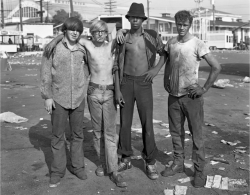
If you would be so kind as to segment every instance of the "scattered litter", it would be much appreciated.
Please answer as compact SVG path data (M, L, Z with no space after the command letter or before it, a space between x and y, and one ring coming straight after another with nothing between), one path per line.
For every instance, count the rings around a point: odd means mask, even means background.
M137 132L142 133L142 128L135 128L134 127L130 128L133 129L131 130Z
M185 133L191 136L191 132L189 131L185 131Z
M162 123L159 125L169 128L169 124L165 123Z
M205 159L213 157L214 155L205 154L205 158L207 158Z
M19 116L12 112L3 112L5 113L1 113L0 116L0 122L5 122L14 123L18 123L27 122L28 120L29 119Z
M246 76L243 80L244 83L250 83L250 77L248 77Z
M215 161L211 160L213 161L210 161L210 164L213 165L220 163Z
M131 159L136 160L138 160L143 159L141 155L137 155L139 156L131 156Z
M239 169L250 171L250 169L249 168L239 167Z
M111 187L111 191L114 191L113 187L112 189Z
M185 142L191 140L187 138L184 140Z
M221 94L221 96L225 97L226 95L225 94Z
M21 130L25 130L29 128L25 127L19 126L21 127L14 127L14 129Z
M225 169L225 167L219 167L218 170L224 171Z
M250 119L250 117L246 117L245 119Z
M246 149L248 147L242 146L239 146L235 148L239 149Z
M163 121L153 119L153 123L161 123Z
M164 189L164 195L174 195L174 191L170 189Z
M234 87L234 86L230 84L229 85L230 81L229 79L219 79L211 86L215 88L224 89L226 87Z
M182 186L176 185L175 188L175 195L186 195L186 192L188 187L186 186Z
M49 127L44 127L46 126L42 127L45 129Z
M250 116L250 113L242 113L245 115Z
M25 76L37 76L37 74L25 74Z
M223 104L226 105L228 104Z
M205 123L206 126L210 126L214 127L216 125L209 123Z
M189 182L193 180L195 178L191 177L186 177L188 178L184 178L178 179L178 182L183 183Z
M207 188L211 188L213 184L214 176L211 176L207 175L206 185L203 187Z
M23 174L27 174L28 172L27 173L24 169L22 172Z
M233 191L243 187L247 187L248 185L245 179L230 179L229 177L228 184L228 189Z
M40 118L40 120L43 120L43 118Z
M220 188L221 181L222 177L221 175L215 175L214 178L212 188Z
M186 168L190 168L194 165L189 163L188 163L184 163L184 165Z
M171 135L169 134L165 136L166 138L171 137Z
M214 134L218 134L218 132L216 131L211 132Z
M32 96L36 96L34 95L29 95Z
M164 153L168 155L172 154L172 152L164 151Z
M221 143L226 144L233 146L237 145L238 143L242 143L241 142L237 140L234 142L227 141L223 140L221 140Z
M227 177L223 177L221 181L221 184L220 189L224 190L228 190L228 182L229 178Z
M86 132L90 132L88 133L93 132L93 130L89 130Z
M230 163L226 160L222 158L213 157L212 160L213 161L219 162L222 163L228 164Z
M246 150L236 149L235 149L234 152L237 153L243 153L241 154L246 153Z
M22 107L25 107L25 105L22 105Z

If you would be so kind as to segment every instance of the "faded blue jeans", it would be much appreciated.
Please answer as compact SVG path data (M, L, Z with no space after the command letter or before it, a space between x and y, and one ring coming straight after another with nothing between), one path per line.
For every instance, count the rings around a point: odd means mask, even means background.
M96 151L100 161L99 163L106 166L107 170L107 173L111 173L118 170L118 162L117 147L118 135L116 131L116 111L114 95L114 90L109 90L97 88L89 85L87 94L87 98L93 129L93 135L94 147Z
M184 148L185 132L184 127L185 119L187 119L189 130L192 135L193 145L192 158L194 165L195 171L203 171L205 164L205 157L204 144L202 132L202 126L204 122L204 114L203 107L204 101L202 96L194 99L189 98L187 95L180 97L176 97L169 94L168 103L168 113L170 133L172 137L173 146L174 152L174 164L183 164L185 156L184 153Z

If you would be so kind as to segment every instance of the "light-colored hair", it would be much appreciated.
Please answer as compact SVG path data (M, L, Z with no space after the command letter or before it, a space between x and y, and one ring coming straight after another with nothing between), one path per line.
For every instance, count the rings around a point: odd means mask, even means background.
M90 27L90 33L92 34L93 31L96 31L103 30L108 32L108 27L106 23L107 22L105 22L101 20L97 20L93 22Z

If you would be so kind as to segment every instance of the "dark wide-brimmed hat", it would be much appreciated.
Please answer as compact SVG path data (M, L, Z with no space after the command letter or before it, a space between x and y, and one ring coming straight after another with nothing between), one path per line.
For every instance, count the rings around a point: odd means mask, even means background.
M133 17L139 17L144 19L145 20L148 18L146 17L144 12L144 8L143 4L133 3L131 4L133 5L131 5L129 10L126 16L125 14L125 16L127 19L132 16Z

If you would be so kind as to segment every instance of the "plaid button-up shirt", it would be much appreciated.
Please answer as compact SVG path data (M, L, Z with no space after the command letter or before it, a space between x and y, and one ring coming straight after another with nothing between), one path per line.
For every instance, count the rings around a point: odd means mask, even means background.
M89 71L86 62L86 51L84 47L77 43L72 50L69 49L64 39L58 43L54 50L54 51L50 58L43 57L42 61L41 72L41 83L40 87L42 98L47 99L51 98L63 107L67 109L74 109L78 107L83 100L85 95L87 84L87 80L89 75Z

